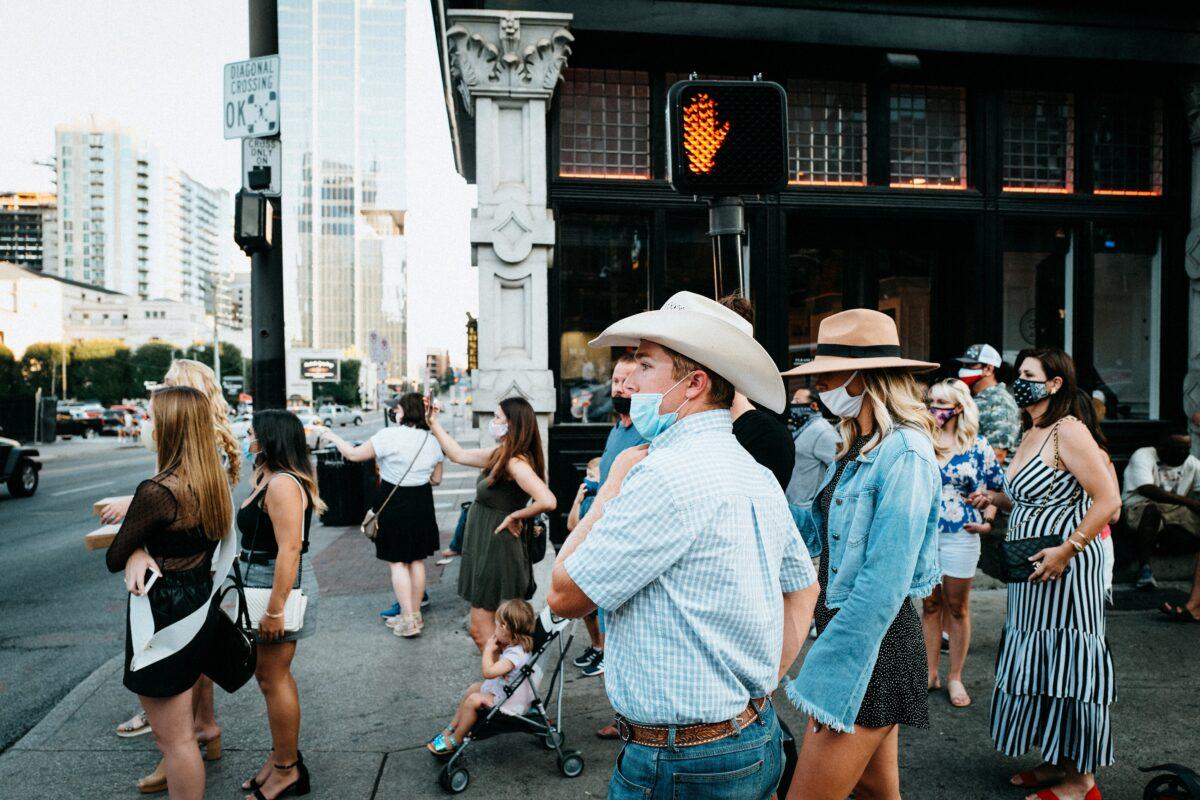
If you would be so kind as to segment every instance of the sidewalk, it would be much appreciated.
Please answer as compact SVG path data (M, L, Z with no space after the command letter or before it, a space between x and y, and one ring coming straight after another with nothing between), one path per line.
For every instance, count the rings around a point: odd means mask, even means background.
M437 764L422 745L446 720L465 685L478 678L479 660L464 627L466 607L453 591L459 564L432 568L426 633L415 641L396 638L380 622L376 612L391 602L384 568L357 529L318 529L314 530L314 564L322 590L318 633L300 644L295 666L303 710L302 747L313 776L313 798L435 798L443 795L436 782ZM1161 623L1151 609L1167 596L1179 596L1179 587L1157 593L1118 592L1117 609L1109 614L1109 636L1118 672L1119 701L1112 709L1118 764L1099 775L1106 798L1139 798L1146 778L1134 769L1171 760L1200 767L1200 697L1195 690L1200 627ZM150 736L121 740L111 731L137 704L121 684L121 659L118 655L76 687L54 710L0 758L0 782L5 796L134 798L134 779L153 768L158 756ZM931 696L932 728L902 733L900 762L905 796L917 800L1023 797L1005 784L1009 773L1035 765L1035 757L1007 760L992 751L986 727L992 668L1003 618L1004 591L984 590L974 596L975 641L966 680L976 703L964 711L951 708L943 692ZM490 800L603 797L618 744L595 739L592 733L610 718L601 678L585 679L568 667L563 717L568 747L581 750L587 767L576 780L561 777L553 754L531 738L510 735L481 742L465 760L473 779L467 795ZM241 797L238 785L260 765L270 745L262 698L252 682L233 696L218 691L217 714L223 727L225 758L208 766L208 797ZM458 504L440 504L444 539L452 532ZM473 479L458 467L445 488L465 490ZM548 582L549 558L538 567L539 608ZM796 733L802 729L797 713L783 700L781 713Z

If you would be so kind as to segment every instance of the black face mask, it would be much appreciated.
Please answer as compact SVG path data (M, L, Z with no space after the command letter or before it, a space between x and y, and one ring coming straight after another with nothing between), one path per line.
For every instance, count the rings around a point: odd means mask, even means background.
M789 421L794 430L799 430L808 422L810 418L818 413L810 406L806 404L791 404L789 407Z
M623 415L629 415L631 406L631 398L627 397L613 396L612 399L613 408L616 413Z

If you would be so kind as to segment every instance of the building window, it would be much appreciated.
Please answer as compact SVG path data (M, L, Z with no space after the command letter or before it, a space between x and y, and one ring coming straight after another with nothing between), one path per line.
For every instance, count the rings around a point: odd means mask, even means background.
M1063 92L1011 91L1004 94L1004 164L1003 191L1042 193L1072 193L1074 186L1074 110L1073 95Z
M1094 367L1099 384L1096 388L1105 395L1106 417L1112 419L1156 419L1159 415L1161 304L1161 277L1158 232L1149 229L1096 227L1094 246L1094 309L1093 313ZM1123 324L1113 324L1113 320L1122 320Z
M788 99L788 138L790 182L795 185L842 185L861 186L866 184L867 142L866 115L866 86L859 83L800 80L789 80L787 85Z
M650 90L648 73L642 71L569 68L564 72L564 84L561 90L559 121L560 131L559 176L569 178L647 179L651 177L650 156Z
M609 384L614 357L610 348L592 349L587 343L613 321L647 309L648 298L648 224L644 215L564 213L559 224L556 265L561 271L560 420L576 422L609 421L612 412Z
M1070 350L1070 295L1065 288L1071 284L1073 267L1070 234L1066 227L1049 224L1026 224L1005 222L1003 244L1002 358L1016 368L1015 358L1022 349L1037 346L1051 346Z
M964 88L897 84L891 87L890 108L890 186L895 187L931 189L966 189L966 96Z
M1163 151L1164 147L1162 97L1129 95L1106 95L1099 98L1093 144L1094 193L1102 195L1157 196L1162 194Z

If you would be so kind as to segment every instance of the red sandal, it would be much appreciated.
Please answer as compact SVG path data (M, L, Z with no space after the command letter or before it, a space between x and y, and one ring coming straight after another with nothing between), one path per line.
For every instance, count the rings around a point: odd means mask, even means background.
M1049 789L1044 789L1037 792L1035 796L1040 800L1062 800L1056 793ZM1097 785L1093 785L1084 798L1084 800L1102 800L1101 794Z

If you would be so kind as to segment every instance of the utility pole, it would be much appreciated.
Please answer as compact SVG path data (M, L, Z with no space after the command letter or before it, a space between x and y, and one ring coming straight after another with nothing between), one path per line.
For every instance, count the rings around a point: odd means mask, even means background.
M251 277L252 356L254 387L254 404L256 409L284 408L286 390L282 255L282 221L280 198L269 198L273 209L272 246L251 255L252 272ZM251 58L278 54L277 0L249 0L249 54Z

